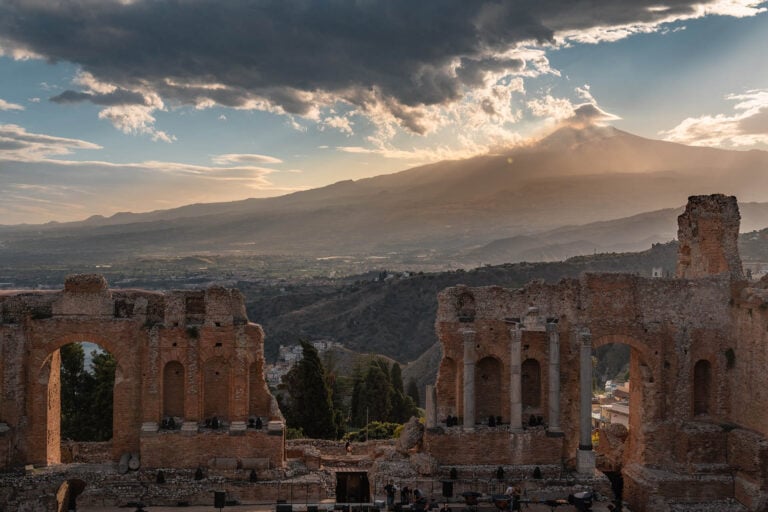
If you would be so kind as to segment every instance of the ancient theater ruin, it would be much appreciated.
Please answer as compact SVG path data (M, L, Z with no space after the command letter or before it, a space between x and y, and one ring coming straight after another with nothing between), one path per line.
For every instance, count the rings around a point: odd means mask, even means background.
M585 476L593 473L595 469L591 419L592 379L592 349L613 342L630 346L630 432L617 466L623 474L624 496L634 511L668 510L672 504L734 498L752 512L768 508L768 280L750 284L744 279L737 247L739 216L736 198L716 195L691 197L679 221L679 253L676 278L656 279L624 274L588 274L554 284L533 282L521 289L452 287L440 293L436 327L444 351L435 388L428 389L427 424L424 448L442 464L535 464L553 468L570 468ZM447 417L458 418L457 426L446 426Z
M60 347L73 342L92 342L109 351L117 360L113 405L112 461L137 467L205 468L222 464L237 467L281 467L285 453L283 418L264 380L263 332L259 326L247 321L242 293L214 286L204 291L178 291L162 293L139 290L110 289L101 275L77 275L67 278L63 291L0 292L0 438L0 468L29 465L44 466L62 462L60 431ZM257 419L263 428L253 428Z

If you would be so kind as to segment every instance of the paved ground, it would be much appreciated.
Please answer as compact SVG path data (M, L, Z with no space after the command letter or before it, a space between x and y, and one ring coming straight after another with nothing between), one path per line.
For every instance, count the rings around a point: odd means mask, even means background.
M576 508L571 505L561 505L553 508L543 503L522 504L521 512L577 512ZM216 512L220 510L210 506L170 507L144 507L145 512ZM222 512L275 512L275 505L239 505L223 507ZM134 508L107 507L91 508L93 507L78 507L77 512L134 512ZM592 507L592 512L609 512L610 508L608 502L595 502ZM293 509L297 512L304 512L304 507L298 505ZM481 512L490 512L496 509L481 509ZM458 512L462 509L457 508L456 511Z

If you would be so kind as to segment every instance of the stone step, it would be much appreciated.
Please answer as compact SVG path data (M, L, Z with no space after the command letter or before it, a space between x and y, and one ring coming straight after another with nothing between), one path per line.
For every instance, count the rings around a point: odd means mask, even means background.
M734 499L728 499L724 500L714 500L698 503L670 503L670 512L748 512L748 509Z

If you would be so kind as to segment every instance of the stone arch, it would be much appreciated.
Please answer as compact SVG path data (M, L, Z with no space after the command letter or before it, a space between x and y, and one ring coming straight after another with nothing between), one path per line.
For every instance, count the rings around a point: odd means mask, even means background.
M660 358L649 345L631 336L623 334L610 334L601 336L593 340L592 345L593 352L597 348L611 344L621 344L630 346L629 377L629 418L628 435L624 443L622 460L613 461L620 467L628 463L630 457L634 460L642 461L645 457L644 450L647 449L644 439L647 424L652 422L658 408L652 405L653 396L659 396L655 391L659 384L656 380L658 376L656 372L661 366Z
M208 418L216 417L220 420L229 420L230 370L227 360L220 356L216 356L207 360L204 364L203 369L203 417Z
M473 294L467 291L460 294L457 298L457 315L461 321L473 321L475 317L476 312L475 299Z
M537 409L541 408L542 396L541 366L538 360L530 358L523 361L521 368L521 390L522 404L524 412L527 410Z
M176 418L184 418L185 383L185 373L183 365L178 361L168 361L163 370L163 397L162 414L163 418L173 417Z
M497 358L488 356L481 359L476 363L475 382L476 421L483 422L490 416L496 417L501 415L502 407L502 364Z
M138 422L122 421L118 411L132 411L132 415L140 409L137 400L136 383L125 377L124 366L134 367L137 356L102 334L95 334L89 330L79 330L51 339L43 339L34 336L34 347L30 355L29 366L37 377L27 389L26 401L30 411L30 439L45 439L44 443L30 443L28 457L32 462L42 464L57 464L61 462L61 389L60 372L61 358L59 350L64 346L73 343L90 342L109 352L116 359L115 380L113 390L112 454L116 460L121 452L138 449L138 438L137 434ZM42 401L37 397L46 397Z
M72 510L76 510L76 501L78 496L84 491L86 484L82 479L70 479L63 482L59 487L56 493L57 505L57 512L68 512Z
M707 359L700 359L695 363L693 371L693 412L694 416L702 416L710 414L711 410L712 396L712 363Z

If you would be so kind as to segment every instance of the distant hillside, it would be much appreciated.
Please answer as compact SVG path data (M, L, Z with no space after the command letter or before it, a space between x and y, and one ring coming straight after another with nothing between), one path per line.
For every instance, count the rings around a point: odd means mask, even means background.
M552 232L564 226L585 225L683 205L690 194L719 192L737 195L741 201L768 201L768 151L743 152L694 147L646 139L611 128L592 128L583 130L564 128L534 145L470 159L438 163L356 181L345 181L320 188L268 199L252 199L228 203L190 205L176 209L139 214L123 213L107 218L95 217L76 223L0 227L0 264L18 261L71 264L77 262L110 262L143 256L243 253L321 256L434 252L451 259L466 253L471 261L490 262L480 248L496 240L516 238L520 243L543 234L546 243L523 248L503 249L493 261L553 259L584 252L636 249L640 242L667 241L674 222L654 231L641 219L623 248L608 231L578 232Z
M531 236L519 236L495 240L485 245L464 252L457 258L471 264L497 264L509 262L532 261L561 261L576 255L585 255L597 253L641 251L656 243L665 243L677 238L677 218L683 211L683 206L639 214L630 217L581 225L571 225L544 232ZM739 203L742 233L757 230L768 226L768 203Z
M310 284L286 286L279 288L240 283L240 287L246 295L249 319L261 324L266 332L265 349L268 359L274 359L279 345L294 344L301 338L316 339L325 338L339 341L354 352L383 354L404 364L404 379L415 379L422 394L425 385L435 381L441 350L434 331L437 293L446 287L462 284L473 286L498 285L508 287L518 287L535 278L555 282L565 277L576 277L586 271L615 272L630 272L648 275L653 267L661 267L668 273L674 272L677 247L676 243L658 244L642 253L606 254L573 258L565 262L551 263L524 263L482 267L474 270L415 275L411 277L382 281L361 280L354 284L336 287L328 285L314 286Z
M248 316L253 321L261 324L266 332L265 351L269 360L275 359L279 345L296 344L299 339L330 339L341 343L354 352L382 354L409 366L403 373L408 377L414 377L420 385L434 381L440 356L434 328L437 293L445 288L459 284L474 286L500 285L506 287L519 287L533 279L555 282L565 277L576 277L586 271L615 272L630 272L648 276L653 267L662 267L666 272L673 273L677 249L675 243L657 245L642 253L606 254L573 258L565 262L551 263L523 263L481 267L473 270L423 274L383 281L360 280L356 283L336 286L329 285L297 284L278 287L242 282L237 285L246 295Z

